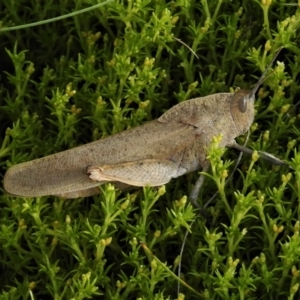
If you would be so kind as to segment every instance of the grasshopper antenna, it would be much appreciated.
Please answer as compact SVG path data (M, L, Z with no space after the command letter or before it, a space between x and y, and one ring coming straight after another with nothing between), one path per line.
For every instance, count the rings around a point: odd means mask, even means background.
M197 58L198 60L199 58L193 49L185 43L179 39L175 37L173 37L174 39L182 44L192 52Z
M279 48L275 54L272 60L268 65L264 71L263 72L261 76L256 84L251 91L250 96L254 96L260 86L265 80L265 76L268 71L271 67L276 59L278 55L283 48L283 46Z

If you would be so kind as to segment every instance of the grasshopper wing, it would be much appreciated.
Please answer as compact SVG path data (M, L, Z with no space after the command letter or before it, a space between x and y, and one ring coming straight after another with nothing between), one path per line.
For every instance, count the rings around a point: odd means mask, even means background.
M107 178L102 181L95 181L90 179L86 171L87 166L109 166L121 164L132 163L131 167L135 165L135 161L153 160L165 162L171 160L177 153L181 153L195 141L195 135L193 127L185 124L174 122L163 123L155 120L141 126L131 129L98 141L38 159L16 165L10 168L5 175L4 180L4 188L10 194L23 197L36 197L48 195L61 195L69 198L92 194L98 191L95 187L108 181ZM110 177L112 182L118 181L122 176L113 177L111 173ZM171 179L169 175L161 180L161 185ZM171 162L166 164L170 169ZM152 161L151 167L155 166ZM134 184L135 180L130 181Z

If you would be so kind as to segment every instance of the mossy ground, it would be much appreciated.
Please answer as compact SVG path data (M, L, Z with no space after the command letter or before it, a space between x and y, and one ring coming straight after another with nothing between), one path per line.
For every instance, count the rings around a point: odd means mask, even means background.
M208 209L209 222L199 216L190 228L190 224L197 214L186 198L197 178L196 173L173 180L163 189L146 188L123 194L110 185L103 186L102 195L84 199L64 200L57 197L30 199L8 197L1 188L0 265L0 299L178 299L292 299L299 299L300 240L299 235L300 201L299 107L294 105L299 101L299 11L297 6L287 6L291 1L226 1L218 0L184 1L115 1L84 14L35 27L0 33L0 166L2 176L9 166L87 143L127 129L156 118L175 104L188 99L231 90L236 87L251 88L281 45L285 47L280 54L271 74L258 94L256 116L247 147L268 152L288 162L294 169L273 166L267 162L244 156L238 170L225 187L226 174L231 172L238 151L228 149L220 160L220 151L214 148L211 153L213 168L199 196L202 206L218 190L219 195ZM3 26L22 25L59 16L93 5L97 1L47 1L3 0L0 4L0 18ZM187 229L191 229L182 257L182 278L194 291L181 285L181 295L177 295L178 280L171 273L177 273L180 250ZM200 58L174 38L183 40ZM246 137L239 137L237 142L242 143Z

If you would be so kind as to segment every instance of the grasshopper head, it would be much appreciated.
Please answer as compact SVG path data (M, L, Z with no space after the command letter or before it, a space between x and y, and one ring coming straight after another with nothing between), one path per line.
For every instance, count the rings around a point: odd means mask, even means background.
M251 91L247 90L240 90L233 95L230 101L230 108L231 114L236 126L238 133L242 134L248 130L253 122L254 116L254 106L255 94L262 83L267 72L270 68L277 57L282 48L281 46L274 56L270 64L266 68L263 73L254 87Z
M239 134L242 134L248 130L253 122L254 116L254 103L255 97L253 92L248 90L238 90L232 97L230 104L230 109L232 117L234 121Z

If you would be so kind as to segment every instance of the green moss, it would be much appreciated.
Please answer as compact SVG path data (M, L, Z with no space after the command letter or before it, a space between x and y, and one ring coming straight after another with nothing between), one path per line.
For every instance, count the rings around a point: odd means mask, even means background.
M137 1L115 1L83 14L35 27L0 33L0 159L0 168L3 175L9 166L90 142L138 125L155 118L177 103L192 98L230 90L237 87L251 88L281 45L285 47L258 94L255 122L252 126L248 147L270 153L288 161L292 168L272 166L267 162L244 155L238 170L225 186L228 171L230 175L238 153L234 150L224 151L216 148L210 151L213 167L200 194L199 200L203 206L217 190L218 196L206 212L209 221L199 215L186 198L197 178L196 172L171 181L164 189L148 188L122 193L109 184L104 186L101 195L84 199L66 200L55 197L28 199L8 197L1 189L0 264L0 299L176 299L196 299L200 297L207 299L298 299L300 251L299 225L300 173L298 100L300 88L298 83L300 49L297 44L299 13L297 6L284 5L286 1L242 1L156 1L141 0ZM17 1L3 0L0 4L0 18L3 26L22 25L62 15L93 5L94 1ZM182 257L182 278L192 289L181 286L181 295L177 296L177 280L172 272L177 273L180 250L186 231L190 230ZM181 39L198 55L199 59L187 48L173 38ZM246 140L243 136L238 138L239 144Z

